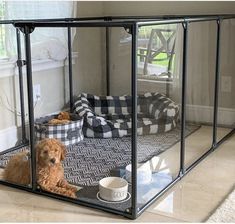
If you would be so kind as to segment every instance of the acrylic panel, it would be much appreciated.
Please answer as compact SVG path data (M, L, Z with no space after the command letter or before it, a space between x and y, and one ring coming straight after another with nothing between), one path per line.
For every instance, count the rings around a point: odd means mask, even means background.
M182 29L181 24L167 25L144 26L139 29L138 37L137 89L138 96L137 123L137 156L138 160L137 177L137 207L139 210L161 191L179 176L180 163L180 149L181 127L180 117L181 99L181 74L177 71L180 70L179 64L175 63L179 60L180 55L176 50L181 43Z
M221 39L220 44L221 42L220 65L219 90L218 95L218 118L217 123L218 121L217 134L217 141L221 140L221 139L235 127L234 100L234 88L235 82L233 73L234 69L234 64L233 59L235 47L234 41L233 41L235 33L235 23L233 18L229 20L225 20L221 22Z
M196 126L196 131L192 134L186 137L185 144L185 165L188 167L212 147L213 126L214 104L215 78L215 66L216 44L216 22L212 22L194 23L189 25L189 29L187 63L187 70L186 111L186 128L191 125Z

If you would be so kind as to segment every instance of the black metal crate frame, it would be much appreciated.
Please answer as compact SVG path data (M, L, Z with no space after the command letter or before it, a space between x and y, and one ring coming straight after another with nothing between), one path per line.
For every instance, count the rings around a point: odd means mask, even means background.
M170 188L182 178L220 145L235 133L235 128L218 142L217 137L218 100L220 69L220 52L221 24L223 20L235 18L234 14L221 15L198 15L158 16L119 16L72 18L51 19L31 20L16 20L0 21L0 24L11 24L15 26L17 38L17 49L18 59L17 64L19 72L20 100L21 102L22 142L19 146L8 149L0 153L2 155L28 145L30 146L31 156L31 164L32 186L26 187L11 183L6 182L1 180L0 183L9 186L28 191L34 193L47 196L61 200L102 210L125 216L126 218L136 219L143 211L160 197ZM94 204L73 199L47 192L41 191L37 188L36 177L36 157L34 147L35 140L34 131L33 89L32 80L32 71L30 35L36 27L65 27L68 31L68 41L69 81L70 109L72 109L73 101L73 85L72 60L71 27L102 27L106 28L106 74L107 94L109 94L109 33L108 31L109 27L124 27L132 36L132 52L131 50L132 61L131 70L132 74L131 78L132 84L132 151L132 204L131 208L124 212ZM180 158L180 171L178 177L163 189L145 205L141 208L137 208L137 155L136 151L137 143L137 134L136 130L137 124L137 80L136 76L137 60L137 44L138 28L142 26L155 25L161 24L182 24L183 28L183 62L181 99L181 135ZM213 138L211 148L186 169L184 161L185 159L185 122L186 100L187 59L188 39L188 27L190 23L197 22L206 22L209 21L215 21L217 25L216 55L214 93ZM25 129L24 107L22 65L26 65L28 105L29 115L29 143L26 138ZM25 62L21 59L20 31L24 34L26 57Z

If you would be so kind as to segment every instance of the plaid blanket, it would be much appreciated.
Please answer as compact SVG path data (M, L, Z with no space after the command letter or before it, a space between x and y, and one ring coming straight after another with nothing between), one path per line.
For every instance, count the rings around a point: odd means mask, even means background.
M128 136L131 134L131 129L132 125L131 118L132 109L131 104L131 96L99 96L83 93L81 93L74 105L74 112L78 114L79 116L84 118L83 132L86 137L104 138L108 138ZM179 109L178 105L164 95L159 93L146 93L142 95L138 95L137 121L137 131L138 135L154 134L169 131L176 127L179 115Z

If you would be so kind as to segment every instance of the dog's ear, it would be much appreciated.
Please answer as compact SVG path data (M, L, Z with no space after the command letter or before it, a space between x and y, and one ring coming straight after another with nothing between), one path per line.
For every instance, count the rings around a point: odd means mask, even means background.
M39 157L40 153L42 146L41 148L42 143L40 142L38 143L37 143L35 147L36 153L36 163L40 162L39 161Z
M59 145L61 150L61 158L60 159L61 161L65 159L66 152L66 148L64 144L60 142L59 141Z

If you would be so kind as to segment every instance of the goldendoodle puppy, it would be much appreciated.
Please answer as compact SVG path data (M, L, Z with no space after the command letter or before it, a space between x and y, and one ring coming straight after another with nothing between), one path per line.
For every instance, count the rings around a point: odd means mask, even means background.
M52 125L65 124L69 123L71 121L67 120L61 120L57 119L53 119L49 121L48 124Z
M28 151L24 151L24 152L17 153L16 155L12 156L3 172L3 179L7 181L12 183L16 183L22 185L29 185L30 183L30 170L29 153Z
M60 112L60 113L57 118L53 119L48 122L48 124L54 125L65 124L69 123L71 120L70 114L67 112Z
M65 180L64 175L64 170L61 162L65 157L65 146L59 141L55 139L44 139L37 144L35 148L37 155L37 182L41 189L47 191L58 194L74 198L76 198L77 187L71 185ZM30 161L28 158L28 152L23 152L15 155L10 159L5 169L3 174L3 178L7 181L23 185L30 185Z

